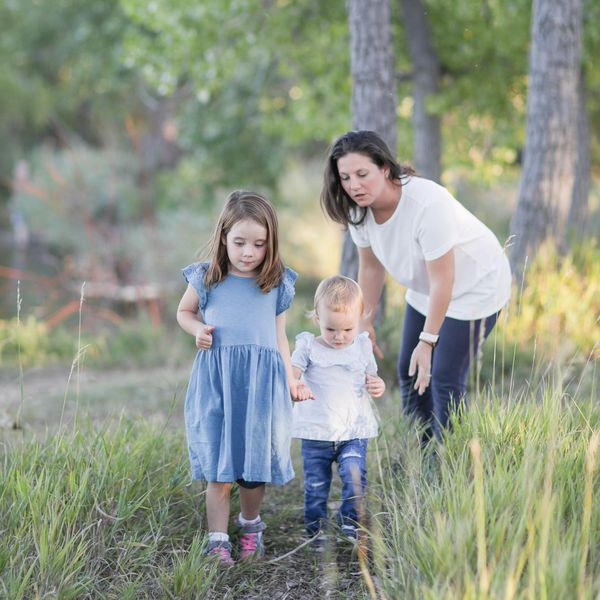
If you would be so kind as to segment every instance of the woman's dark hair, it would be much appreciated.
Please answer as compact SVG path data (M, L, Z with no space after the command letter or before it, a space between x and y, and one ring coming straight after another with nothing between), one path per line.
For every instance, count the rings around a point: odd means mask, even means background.
M357 207L344 190L341 182L337 165L337 161L344 156L351 153L357 153L365 155L376 165L380 168L387 167L389 171L388 178L393 181L400 180L404 177L416 174L415 170L407 165L400 165L384 141L377 133L367 130L348 131L334 141L330 148L324 173L324 181L320 199L322 210L334 221L344 225L358 225L362 223L366 215L366 208Z

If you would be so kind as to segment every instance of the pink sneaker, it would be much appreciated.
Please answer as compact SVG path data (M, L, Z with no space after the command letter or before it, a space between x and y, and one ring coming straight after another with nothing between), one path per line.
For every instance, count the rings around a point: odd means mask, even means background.
M257 559L262 559L265 554L264 542L263 537L263 532L266 528L265 522L260 521L256 524L252 525L241 525L238 520L238 526L240 529L240 560Z
M205 552L205 555L217 558L223 566L231 567L235 564L232 558L231 553L232 548L230 543L226 541L212 541L214 542L209 542Z

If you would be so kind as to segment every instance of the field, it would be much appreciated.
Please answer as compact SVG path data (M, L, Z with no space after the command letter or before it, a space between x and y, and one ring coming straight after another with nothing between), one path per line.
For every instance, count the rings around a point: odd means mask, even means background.
M320 557L302 546L302 482L298 448L293 446L297 477L283 488L269 487L262 514L267 523L267 561L222 570L203 557L204 535L203 485L190 483L182 422L182 406L189 363L149 369L91 369L75 360L72 366L2 370L2 386L6 407L1 449L4 476L0 493L0 598L274 598L597 598L600 593L600 474L599 463L600 408L597 402L596 359L572 362L563 371L525 352L503 348L507 327L487 344L469 407L443 444L421 451L416 431L401 414L397 389L378 402L383 431L369 451L370 487L364 561L347 546L331 544ZM337 488L332 499L332 510L340 493Z

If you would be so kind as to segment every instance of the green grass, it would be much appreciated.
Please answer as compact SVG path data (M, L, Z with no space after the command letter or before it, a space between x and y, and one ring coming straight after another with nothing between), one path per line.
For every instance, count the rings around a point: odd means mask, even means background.
M465 413L442 445L422 453L406 423L392 421L379 445L379 484L373 488L380 499L375 508L375 554L374 563L385 594L390 598L596 598L600 591L600 503L597 496L600 485L598 441L600 433L600 409L593 400L565 400L548 388L538 401L530 395L516 402L487 397Z
M377 596L384 598L596 598L600 591L600 478L598 440L600 429L600 409L592 398L567 398L550 385L508 400L482 395L457 422L445 442L422 452L415 429L399 413L397 395L385 398L381 407L385 430L370 451L370 570ZM167 598L306 597L369 598L368 587L354 558L342 549L321 564L302 550L275 562L219 570L201 555L205 541L203 486L190 483L183 431L168 420L169 402L166 398L162 423L124 417L108 419L103 426L84 422L77 431L54 431L45 436L12 432L0 450L4 478L0 490L0 598ZM276 559L295 549L302 542L302 509L301 476L282 488L269 487L262 515L269 524L267 540L268 559ZM293 445L297 470L300 474L297 445ZM232 516L240 509L234 497Z

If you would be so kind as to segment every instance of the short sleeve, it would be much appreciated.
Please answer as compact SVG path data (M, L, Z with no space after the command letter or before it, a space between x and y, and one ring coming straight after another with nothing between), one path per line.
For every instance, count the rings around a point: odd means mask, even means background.
M366 228L364 222L360 225L356 225L348 224L348 230L352 239L354 243L357 247L370 247L371 245Z
M448 193L438 196L423 210L416 229L416 237L423 253L424 260L431 261L441 257L459 242L459 229L456 217L452 207L453 198Z
M366 365L366 373L371 375L377 374L378 369L373 350L372 343L367 332L363 332L359 334L358 340L361 358Z
M205 308L207 301L207 292L204 280L204 276L208 268L208 263L201 263L197 262L189 265L182 270L183 275L187 283L191 285L199 296L199 308L201 311Z
M280 283L278 287L278 294L276 310L276 315L281 314L289 308L295 294L295 282L297 278L297 273L288 267L286 267Z
M291 356L291 362L293 367L298 367L303 373L307 368L309 363L310 351L314 338L314 334L307 332L302 332L296 336L295 348Z

